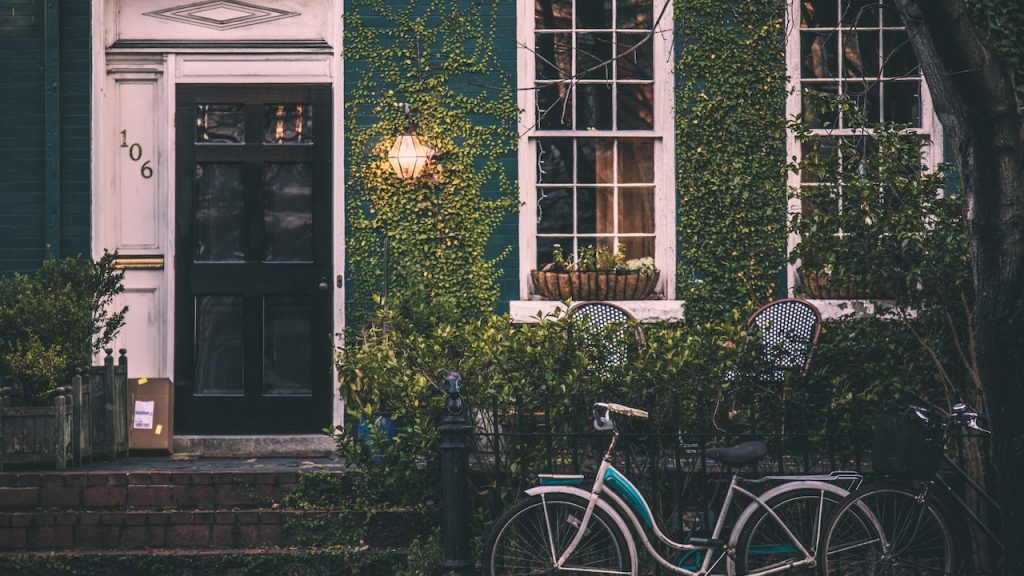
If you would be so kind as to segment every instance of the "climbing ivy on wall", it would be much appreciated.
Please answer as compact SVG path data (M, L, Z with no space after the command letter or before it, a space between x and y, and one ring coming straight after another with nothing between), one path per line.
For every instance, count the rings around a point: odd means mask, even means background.
M516 150L518 111L510 78L504 75L494 50L502 4L464 0L419 0L403 3L375 0L350 0L346 5L344 45L347 73L356 80L346 99L347 174L346 205L349 230L346 236L347 277L351 279L348 324L359 326L375 306L373 296L381 293L385 270L383 239L388 238L390 279L389 304L423 312L426 317L476 316L494 311L499 294L497 264L510 250L488 259L486 244L503 218L519 208L516 190L501 161ZM387 152L408 121L415 125L415 134L440 154L420 179L400 180L386 161ZM412 112L407 119L399 103L408 103Z
M722 2L718 0L676 0L674 5L676 53L677 206L678 212L679 298L687 302L687 318L719 317L722 312L748 302L762 303L770 299L785 263L787 187L782 167L785 163L785 114L786 80L784 15L785 3L779 0L755 0L748 2Z
M496 258L487 258L486 245L503 217L518 210L516 186L501 163L515 152L517 112L512 81L493 51L499 26L514 21L514 2L417 1L402 5L382 0L351 0L345 10L345 55L350 74L357 78L346 100L348 163L346 198L348 214L347 256L350 297L350 325L358 325L374 307L372 295L381 293L384 272L383 237L390 238L390 302L399 305L449 302L472 314L491 312L498 298ZM679 298L686 300L688 318L714 317L734 307L771 298L786 261L785 96L784 1L774 0L727 4L716 0L675 0L677 175ZM405 122L399 102L409 102L417 133L441 151L441 171L410 182L396 178L384 159L388 149Z

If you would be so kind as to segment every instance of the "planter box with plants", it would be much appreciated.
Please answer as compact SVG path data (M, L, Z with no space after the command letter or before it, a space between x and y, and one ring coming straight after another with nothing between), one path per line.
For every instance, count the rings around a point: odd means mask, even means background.
M537 270L530 271L535 294L547 300L573 300L577 301L600 300L642 300L654 297L660 275L651 258L626 259L622 252L613 252L605 248L587 247L580 249L577 259L567 259L556 244L552 262Z
M76 369L88 365L93 357L111 341L122 326L127 308L114 309L113 298L123 290L123 273L113 266L114 254L106 253L98 262L80 258L56 259L49 255L33 275L18 274L0 279L0 373L5 384L0 400L0 465L53 462L58 468L98 455L116 456L127 449L127 404L124 394L117 395L119 382L127 383L126 360L123 353L117 368L108 349L104 367L76 375Z
M52 389L48 398L27 402L21 397L15 395L11 387L0 388L0 468L9 464L24 464L53 463L57 469L64 469L72 458L72 431L73 427L70 388L60 387Z

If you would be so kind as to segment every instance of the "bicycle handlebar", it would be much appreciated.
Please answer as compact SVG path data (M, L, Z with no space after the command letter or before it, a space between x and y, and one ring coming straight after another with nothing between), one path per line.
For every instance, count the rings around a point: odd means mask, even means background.
M637 418L645 419L649 416L648 412L640 409L634 408L619 404L613 403L596 403L592 406L596 409L602 409L611 412Z
M981 427L978 423L978 419L982 416L977 412L971 409L964 403L959 402L953 405L951 414L948 416L946 425L951 426L955 425L964 427L987 434L991 434L991 431ZM911 404L906 407L919 418L927 422L932 422L939 419L940 413L937 409L927 406Z

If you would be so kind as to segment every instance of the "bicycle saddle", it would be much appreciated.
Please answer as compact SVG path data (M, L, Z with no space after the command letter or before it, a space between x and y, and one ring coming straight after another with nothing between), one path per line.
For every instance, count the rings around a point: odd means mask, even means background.
M763 442L757 441L748 441L732 447L726 448L711 448L706 451L706 456L710 459L731 466L741 466L755 462L766 455L767 451L767 447Z

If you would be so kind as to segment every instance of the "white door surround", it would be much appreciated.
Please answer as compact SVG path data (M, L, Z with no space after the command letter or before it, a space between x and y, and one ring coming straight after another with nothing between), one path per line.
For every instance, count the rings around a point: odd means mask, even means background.
M126 268L125 289L117 304L130 306L126 324L113 346L128 349L130 377L173 377L174 356L175 196L175 88L178 83L245 84L327 84L333 86L333 197L331 218L333 231L333 331L338 345L344 321L344 292L341 280L344 271L343 70L340 41L343 0L207 0L92 0L92 251L95 258L107 250L119 250ZM340 424L343 411L334 385L333 421Z

